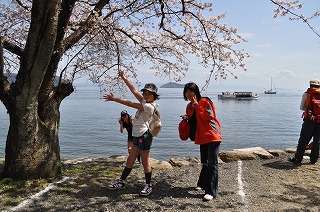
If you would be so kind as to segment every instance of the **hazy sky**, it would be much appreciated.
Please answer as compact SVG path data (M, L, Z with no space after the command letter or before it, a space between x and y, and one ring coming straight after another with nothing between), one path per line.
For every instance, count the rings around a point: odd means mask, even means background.
M272 76L276 87L281 88L297 90L305 90L309 85L309 79L320 79L320 38L309 29L308 26L300 21L289 21L287 17L282 17L277 19L273 19L273 9L276 7L267 0L213 0L214 7L213 14L226 12L227 14L224 20L229 26L234 26L248 41L241 46L250 54L250 58L246 59L247 72L240 70L236 71L237 80L230 76L227 80L218 81L214 81L210 84L215 88L226 89L238 89L248 88L255 92L262 92L266 89L270 89L270 81ZM296 13L310 15L320 9L320 0L305 0L303 10ZM198 74L194 71L190 71L184 82L194 81L200 85L204 83L205 74ZM320 32L320 17L311 22ZM201 66L197 67L196 60L193 66L194 70L201 69Z
M319 58L320 46L320 38L309 29L308 26L300 21L289 21L287 17L273 19L273 9L276 7L267 0L217 0L213 2L217 12L227 12L227 16L225 20L228 25L237 27L240 33L245 36L248 42L243 44L243 48L252 56L246 60L248 72L238 71L237 74L240 79L236 80L230 79L226 81L222 81L221 85L226 87L230 84L251 86L256 89L255 92L259 92L261 88L270 88L270 77L273 77L276 87L298 90L300 89L305 90L309 85L309 79L320 79L320 62ZM304 0L304 7L302 11L296 11L298 14L303 13L306 15L310 15L320 9L320 0ZM311 22L320 32L320 17ZM218 84L221 82L214 82Z
M320 61L319 57L320 47L320 38L309 29L308 26L300 21L289 21L287 16L273 20L273 10L276 6L271 4L269 0L212 0L214 9L211 15L215 15L226 12L227 14L223 21L229 25L237 28L239 33L247 39L247 42L240 45L251 57L245 60L247 73L239 69L234 72L239 78L235 79L230 75L227 80L212 81L210 87L221 90L238 90L249 89L255 92L262 92L266 89L270 89L270 80L272 76L277 89L305 90L308 86L310 79L320 79ZM192 61L190 68L191 69L181 83L193 81L202 87L207 76L206 72L196 61ZM298 14L303 13L308 17L320 8L320 0L304 0L304 9L296 11ZM169 79L162 79L151 74L150 70L146 69L139 73L139 80L144 83L151 82L162 84L169 82ZM320 34L320 18L316 18L310 23L318 29ZM8 0L0 0L0 2L8 2Z
M227 14L223 21L229 25L237 28L239 33L246 38L247 42L241 45L249 54L251 57L245 60L247 71L246 73L240 69L235 72L239 79L235 79L230 75L227 80L212 81L210 87L221 90L251 90L254 92L262 92L266 89L270 89L271 76L277 89L305 90L309 85L310 79L320 79L320 38L309 29L308 26L300 21L289 21L287 17L282 17L277 19L273 19L275 5L271 4L268 0L213 0L213 15L226 12ZM202 72L200 73L196 71L203 68L197 65L197 61L193 61L192 69L182 83L193 81L202 86L207 75ZM320 9L320 0L305 0L303 10L297 12L298 14L303 13L308 16ZM320 32L320 17L311 22ZM158 82L159 78L147 75L148 79L153 79ZM164 79L159 82L167 82L169 79Z

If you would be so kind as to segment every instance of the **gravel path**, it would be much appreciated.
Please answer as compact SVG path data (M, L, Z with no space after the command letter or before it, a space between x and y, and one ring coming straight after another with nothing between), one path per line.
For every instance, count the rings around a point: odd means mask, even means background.
M36 197L32 197L33 193L27 197L24 205L17 206L10 211L136 211L256 211L320 211L320 174L319 163L311 166L306 159L300 167L286 161L287 156L269 160L238 161L229 163L223 163L219 165L219 194L217 198L209 202L202 202L203 192L194 189L200 169L200 164L194 163L192 165L170 170L154 170L152 179L154 191L149 197L140 197L139 193L143 186L144 181L143 168L138 163L127 180L127 187L121 190L111 191L106 188L118 176L123 168L123 163L110 162L105 159L100 159L76 165L65 166L64 174L65 178L60 183L50 184L51 188Z

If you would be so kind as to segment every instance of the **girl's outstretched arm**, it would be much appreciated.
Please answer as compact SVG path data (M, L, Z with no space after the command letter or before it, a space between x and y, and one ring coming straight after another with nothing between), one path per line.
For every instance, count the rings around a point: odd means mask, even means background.
M112 93L110 94L106 94L102 97L107 101L114 101L127 106L141 110L145 110L144 109L141 103L136 103L129 100L115 97Z
M125 76L123 71L119 71L118 73L119 75L124 81L132 93L140 103L141 101L142 103L143 97L140 93L134 86L129 79Z

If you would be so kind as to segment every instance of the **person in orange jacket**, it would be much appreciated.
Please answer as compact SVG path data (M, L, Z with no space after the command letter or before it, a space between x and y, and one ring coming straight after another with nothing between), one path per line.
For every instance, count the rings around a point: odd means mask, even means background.
M200 155L202 166L199 178L197 184L197 189L201 189L204 190L205 194L203 198L204 201L209 201L213 199L217 196L218 188L218 161L219 147L222 140L222 133L220 123L216 116L215 110L215 106L209 98L202 98L198 87L195 83L192 82L185 84L183 92L184 99L190 101L186 108L186 114L190 119L195 111L196 115L196 121L195 144L200 145Z
M303 122L297 147L296 152L294 157L287 159L291 162L296 163L301 163L307 146L313 136L313 139L310 157L310 163L315 164L319 157L319 150L320 130L320 126L319 111L314 111L314 107L312 97L319 101L320 99L320 80L310 80L310 86L307 90L303 95L301 100L300 109L304 111L302 116L303 118Z

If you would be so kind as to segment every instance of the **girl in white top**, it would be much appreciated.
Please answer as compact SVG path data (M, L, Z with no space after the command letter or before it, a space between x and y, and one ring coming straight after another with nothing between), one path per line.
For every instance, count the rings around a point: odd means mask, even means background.
M107 101L114 101L127 106L132 107L138 109L133 120L132 137L133 135L133 145L125 167L119 180L118 178L115 183L108 186L108 189L119 189L125 187L125 179L130 173L132 169L135 162L136 156L140 153L142 162L144 169L146 181L144 188L140 193L140 195L148 195L152 192L151 177L152 172L150 162L150 150L153 138L149 131L149 121L158 105L154 101L160 97L157 93L157 87L152 83L147 83L143 89L141 89L142 95L140 93L133 85L130 81L124 74L122 71L119 71L119 75L124 81L132 93L136 98L139 102L138 103L125 99L115 97L113 94L107 94L102 97Z

